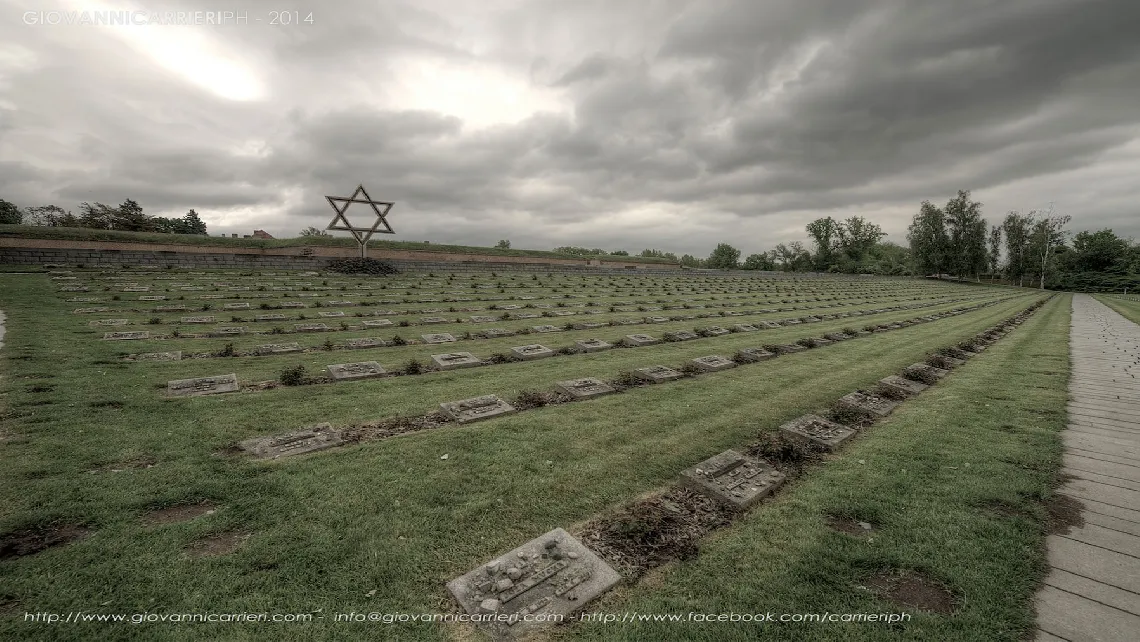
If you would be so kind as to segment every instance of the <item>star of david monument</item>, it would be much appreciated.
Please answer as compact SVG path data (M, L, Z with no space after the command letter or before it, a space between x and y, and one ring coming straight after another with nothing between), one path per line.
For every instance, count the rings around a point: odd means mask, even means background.
M360 247L361 258L367 258L366 246L373 233L394 234L393 230L386 220L386 216L395 203L391 202L378 201L371 198L361 183L349 198L325 196L329 203L337 213L326 229L332 231L349 231L357 241ZM351 224L346 216L347 209L354 203L369 205L376 218L370 227L358 226Z

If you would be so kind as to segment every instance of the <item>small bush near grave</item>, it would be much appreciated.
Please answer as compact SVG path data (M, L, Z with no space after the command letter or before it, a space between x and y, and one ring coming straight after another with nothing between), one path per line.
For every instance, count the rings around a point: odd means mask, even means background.
M322 345L322 349L326 351L331 351L334 349L334 345L332 341L327 339Z
M158 325L162 323L162 319L159 317L153 317L149 319L148 323L152 325Z
M409 327L410 323L406 320L400 320L397 325L400 327Z
M342 259L330 262L327 268L330 271L345 274L392 275L401 273L398 269L390 263L376 259L366 258L354 258L350 259Z
M170 336L173 338L177 338L181 336L182 336L178 328L174 328L171 332Z
M395 335L391 341L392 344L398 346L406 345L407 342L399 335Z
M415 359L412 359L405 365L403 370L406 375L415 375L420 374L424 371L424 367L422 363Z
M200 310L204 312L212 309L212 304L206 303L207 304L203 304L200 308Z
M275 335L279 334L283 334L285 333L284 329L280 326L276 326L271 329L269 333Z
M854 336L858 334L858 331L855 329L850 327L846 327L841 330L842 333L850 336Z
M520 410L542 407L548 404L547 396L542 392L527 390L520 392L516 398L511 404L515 409Z
M694 376L703 373L703 370L698 366L692 363L687 363L679 368L679 371L686 376Z
M629 387L641 385L645 382L635 376L632 371L621 371L610 383L617 387Z
M297 386L306 384L306 370L304 365L299 364L292 367L286 368L280 372L278 380L282 385L291 386Z
M232 357L236 355L234 345L231 341L231 343L226 343L224 347L215 353L215 356L220 357Z

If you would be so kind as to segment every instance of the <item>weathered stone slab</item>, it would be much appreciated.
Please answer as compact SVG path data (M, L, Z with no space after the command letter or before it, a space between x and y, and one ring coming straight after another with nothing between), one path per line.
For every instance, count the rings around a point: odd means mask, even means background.
M150 292L150 286L132 286L122 288L121 292L130 292L134 293L143 292Z
M729 330L719 326L714 325L702 329L700 333L705 336L710 337L720 336L724 335L729 334Z
M245 332L245 327L220 327L208 332L209 336L216 337L221 337L239 335Z
M344 441L341 433L333 429L329 423L323 423L282 435L254 438L243 441L238 444L241 450L259 459L275 459L308 453L342 445Z
M377 338L352 338L346 340L345 348L354 349L362 349L387 346L387 344L383 339Z
M925 390L929 387L925 384L895 375L892 375L879 381L880 384L889 389L901 394L910 395L917 394Z
M150 335L148 331L132 331L130 332L108 332L104 334L103 339L106 340L142 340L149 339Z
M262 355L269 354L277 354L301 352L302 348L296 343L280 343L278 344L268 344L260 345L255 348L255 352Z
M142 301L161 301L166 300L167 297L159 295L149 295L145 296L140 296L136 299Z
M223 305L223 310L247 310L251 308L250 303L246 302L239 302L235 303L227 303Z
M487 339L498 338L513 336L515 333L509 330L502 328L488 328L476 333L477 336Z
M279 308L286 309L298 309L307 308L306 304L302 302L281 302L277 304Z
M469 352L457 352L450 353L431 355L433 361L440 370L446 370L480 366L484 364L482 361Z
M73 297L66 299L66 302L71 303L91 303L102 302L106 299L95 297Z
M669 341L682 341L693 340L699 338L699 335L691 331L685 330L678 330L676 331L666 332L664 335L665 339Z
M572 380L555 382L555 388L575 399L583 399L597 397L616 392L615 388L604 381L594 378L583 378Z
M637 378L653 383L665 382L685 377L682 373L664 366L656 365L633 370L633 375Z
M378 362L372 361L360 362L328 365L326 368L331 378L337 381L346 380L352 380L378 377L384 375L385 371Z
M580 610L619 582L620 575L563 529L557 528L448 583L447 588L468 614L501 615L482 624L495 638L515 637L544 626L544 622L557 621ZM523 619L528 614L546 615L541 622Z
M601 322L579 322L572 325L573 329L578 330L591 329L595 329L609 325Z
M437 333L433 334L427 334L421 335L421 337L425 343L432 344L438 344L451 342L455 342L456 338L452 335L448 333Z
M168 396L188 397L235 392L240 390L236 375L232 374L169 381L167 387Z
M645 318L645 323L665 323L670 321L670 319L666 317L660 316L651 316Z
M323 323L303 323L299 324L294 324L295 330L298 332L319 332L332 331L333 328Z
M815 415L806 415L780 426L779 430L786 436L800 441L819 445L829 450L833 450L855 434L855 430Z
M132 356L133 360L138 361L177 361L181 360L181 351L174 351L170 352L165 352L143 353L137 354Z
M773 321L761 321L759 323L761 327L768 329L777 329L782 327L781 324Z
M423 324L436 324L447 323L451 320L441 317L432 316L434 317L425 317L421 318L420 323Z
M710 355L697 358L691 360L690 362L702 370L707 372L724 370L736 367L736 362L719 355Z
M770 494L783 483L785 476L765 461L745 456L733 450L728 450L683 471L681 475L683 485L697 492L738 510L745 510L759 502L762 498Z
M823 338L833 342L845 341L854 338L854 336L843 333L829 333L823 335Z
M376 319L374 320L366 320L362 322L362 326L371 328L378 327L386 327L394 325L390 319Z
M905 370L903 376L907 378L914 378L918 380L933 379L941 379L948 375L950 371L931 366L925 363L918 363L908 366Z
M470 317L471 321L475 323L483 323L494 322L498 320L498 318L493 316L479 315L474 315Z
M732 326L732 329L738 332L751 332L758 331L757 327L751 324L736 324Z
M213 316L189 316L180 318L180 322L186 324L210 324L216 322L216 318Z
M535 332L542 333L559 332L563 330L563 328L551 325L540 325L538 326L533 326L532 329Z
M282 321L287 319L286 315L280 314L266 314L262 315L258 315L254 317L254 320L258 322L278 321Z
M112 326L110 327L124 326L129 324L129 319L105 319L89 322L89 326L96 327L101 327Z
M69 285L58 288L60 292L86 292L90 291L90 288L86 286Z
M779 354L787 354L801 352L807 350L807 348L803 346L795 344L786 344L774 346L773 351Z
M103 313L108 312L112 309L108 307L91 307L89 308L78 308L72 311L75 314L80 314Z
M551 357L555 354L553 350L540 344L529 344L531 345L520 346L511 348L511 352L516 358L524 360L530 360L542 358Z
M857 411L868 412L880 417L884 417L890 414L899 404L889 399L875 395L856 391L845 396L839 399L837 405L842 408L848 408Z
M464 400L439 404L443 413L460 423L468 423L516 412L514 408L494 395L487 395Z
M661 340L646 334L632 334L626 336L623 340L624 343L629 346L645 346L660 343Z
M778 356L774 353L761 348L745 348L738 351L735 357L740 360L751 363L772 359Z
M323 318L340 318L346 316L343 311L321 311L317 314Z
M578 340L574 343L584 352L596 352L606 350L612 348L612 344L602 340L594 338L588 339Z
M327 306L344 307L357 305L352 301L340 300L329 300L323 304Z

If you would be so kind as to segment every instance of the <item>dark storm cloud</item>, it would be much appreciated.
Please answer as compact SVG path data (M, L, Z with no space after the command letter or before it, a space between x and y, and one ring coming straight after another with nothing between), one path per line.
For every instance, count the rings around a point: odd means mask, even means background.
M974 189L991 219L1056 200L1078 229L1107 226L1140 237L1133 209L1140 187L1120 181L1117 167L1140 161L1140 40L1134 36L1140 5L1123 0L968 0L963 2L786 0L610 2L409 2L310 4L285 0L272 8L314 15L314 23L291 28L219 27L209 34L242 55L268 89L264 98L240 103L203 92L107 37L86 40L0 22L0 81L0 196L24 203L136 199L150 210L204 209L218 232L263 227L279 235L328 222L324 194L342 194L362 181L376 197L397 200L392 223L411 238L487 243L503 237L541 247L568 244L705 253L718 241L735 238L748 253L803 236L802 226L815 216L863 214L899 237L920 200L944 201L958 189ZM564 109L480 129L449 113L459 105L444 86L438 104L399 107L409 82L438 83L432 76L406 78L409 60L461 68L459 79L493 68L559 97ZM253 18L266 12L264 4L247 0L226 5ZM203 3L167 1L147 9L210 10Z

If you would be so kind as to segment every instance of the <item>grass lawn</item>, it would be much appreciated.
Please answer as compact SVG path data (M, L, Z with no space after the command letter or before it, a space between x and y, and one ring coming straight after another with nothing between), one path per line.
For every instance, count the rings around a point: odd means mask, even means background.
M1097 294L1095 298L1134 323L1140 324L1140 299L1135 296L1111 295Z
M1010 289L934 284L931 293L956 292L997 303L964 314L756 364L584 402L551 406L477 424L442 428L270 463L216 454L234 441L323 421L341 424L430 409L440 402L489 393L508 394L579 376L609 376L621 370L811 336L876 320L860 317L703 340L418 376L187 399L164 399L159 388L169 378L234 372L270 377L297 355L129 364L116 360L124 345L98 341L82 317L39 275L2 275L0 287L9 326L0 360L0 535L55 524L87 529L87 537L39 553L0 560L0 639L444 639L470 631L443 625L334 622L336 612L445 613L455 610L444 582L553 527L572 527L674 481L680 470L897 371L931 350L964 339L1029 306L1039 295ZM1026 605L981 590L1005 576L1032 584L1040 561L1040 533L1031 517L998 519L970 508L995 499L1028 509L1047 488L1057 453L1052 402L1064 403L1065 340L1044 340L1067 326L1066 305L1054 300L1027 324L780 496L712 540L700 557L611 594L594 610L667 612L695 599L705 611L754 601L807 611L829 603L866 605L867 597L842 591L855 571L927 558L926 571L960 590L983 591L949 622L921 620L911 630L994 631L993 626L1022 627ZM90 613L272 612L313 614L304 624L50 624L24 622L25 612ZM873 547L820 530L820 513L846 507L882 527ZM557 630L556 635L640 639L676 637L678 630L583 625ZM207 501L214 511L191 520L154 523L153 510ZM766 631L705 628L709 635L758 635ZM877 315L887 320L928 314L925 308ZM992 572L972 565L981 554L993 556ZM225 554L201 555L204 545L229 545ZM943 469L971 462L969 477ZM785 291L818 287L809 282L783 285ZM978 609L997 618L984 629ZM707 323L747 323L742 316Z

